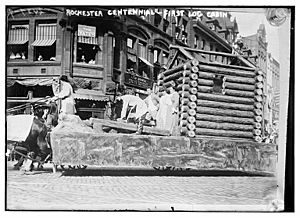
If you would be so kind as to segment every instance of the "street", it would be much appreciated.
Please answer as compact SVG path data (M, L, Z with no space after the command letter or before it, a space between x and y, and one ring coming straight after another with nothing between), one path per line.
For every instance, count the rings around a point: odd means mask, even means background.
M177 172L168 176L162 176L163 172L158 172L151 170L137 171L131 170L119 171L97 168L88 168L83 171L78 170L66 171L64 174L60 169L56 173L52 173L50 165L46 165L44 170L25 173L21 171L13 170L13 162L8 162L7 167L6 206L6 210L95 210L99 211L122 210L153 211L230 211L238 210L245 211L253 211L270 210L269 206L272 200L276 198L274 193L276 189L276 178L272 177L212 176L201 176L201 173L197 173Z

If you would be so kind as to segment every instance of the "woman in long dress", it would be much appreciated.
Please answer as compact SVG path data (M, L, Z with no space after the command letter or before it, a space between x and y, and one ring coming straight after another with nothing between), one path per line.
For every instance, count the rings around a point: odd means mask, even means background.
M172 85L169 89L170 93L170 96L172 104L172 108L171 125L170 130L171 128L171 135L176 136L180 135L179 134L179 124L178 126L179 118L179 96L178 92L175 91L175 86Z
M165 87L159 102L159 109L157 113L156 119L157 123L157 128L158 128L171 131L172 125L172 103L170 95L165 91L167 91Z

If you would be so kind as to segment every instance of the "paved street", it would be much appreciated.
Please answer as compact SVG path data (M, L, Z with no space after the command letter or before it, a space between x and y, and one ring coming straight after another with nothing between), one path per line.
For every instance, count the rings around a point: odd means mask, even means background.
M99 169L91 169L87 168L84 172L76 171L63 172L52 173L50 166L46 167L43 171L36 171L24 174L24 172L18 171L12 169L12 163L9 162L7 168L7 210L136 210L149 211L147 210L169 211L176 210L193 211L236 210L268 210L268 206L275 197L273 191L276 186L275 178L269 177L228 177L200 176L196 174L189 175L179 172L171 176L159 176L163 174L152 171L134 171L122 172Z

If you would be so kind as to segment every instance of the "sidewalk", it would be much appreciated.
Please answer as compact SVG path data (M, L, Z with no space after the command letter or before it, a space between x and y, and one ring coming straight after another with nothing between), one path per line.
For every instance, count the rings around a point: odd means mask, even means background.
M143 176L120 176L117 172L108 176L104 176L100 169L91 169L87 168L86 172L94 170L99 174L90 174L94 176L81 176L79 172L68 172L69 176L64 176L60 171L54 174L50 167L43 170L25 174L20 171L13 170L11 164L8 164L7 171L7 209L12 210L125 210L158 211L170 211L174 210L193 211L205 211L236 210L249 211L270 210L269 206L271 202L275 197L274 186L276 189L276 178L270 177L219 177L197 176L180 176L180 172L175 176L157 176L149 175L145 171Z

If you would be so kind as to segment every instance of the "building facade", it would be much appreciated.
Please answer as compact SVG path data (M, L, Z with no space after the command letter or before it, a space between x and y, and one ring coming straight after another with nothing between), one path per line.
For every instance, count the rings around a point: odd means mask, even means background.
M53 95L51 86L52 78L67 74L76 90L75 95L78 111L89 111L91 107L101 109L105 108L105 104L113 96L117 84L122 84L138 93L143 97L147 88L151 88L153 83L157 82L157 75L162 71L174 54L170 49L169 45L177 45L211 51L231 53L232 49L231 45L234 41L238 32L237 22L226 12L211 12L207 11L173 8L155 8L87 7L8 7L7 12L7 29L6 33L7 43L7 91L8 107L25 102L32 102L40 98ZM175 62L179 64L184 61L184 57L179 56Z
M271 91L272 98L271 103L271 119L272 123L278 121L279 121L279 111L280 105L279 107L280 101L280 65L278 61L273 57L272 57L270 53L268 55L269 69L268 73L269 73L268 77L270 81Z

